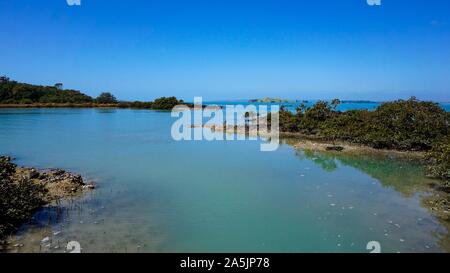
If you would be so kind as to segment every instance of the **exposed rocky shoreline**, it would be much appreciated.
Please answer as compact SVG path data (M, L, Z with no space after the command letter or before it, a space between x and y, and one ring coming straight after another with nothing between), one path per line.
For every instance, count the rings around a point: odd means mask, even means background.
M321 152L337 152L355 155L360 154L368 154L393 155L400 158L406 158L421 161L425 159L425 152L417 151L402 151L391 149L376 149L368 146L342 141L328 141L299 133L292 133L280 132L279 135L280 140L292 146L297 149L304 149ZM198 128L202 127L210 129L217 132L222 132L230 134L244 134L248 136L266 138L277 137L277 132L273 132L269 129L263 130L259 129L257 125L243 126L209 125L191 125L191 128Z
M57 204L59 200L69 198L80 196L84 190L91 190L95 188L95 182L85 183L80 174L68 172L62 169L51 169L39 170L35 168L24 167L20 167L13 163L11 157L5 156L0 156L0 239L14 232L20 225L29 221L34 213L38 210L47 205L53 205Z

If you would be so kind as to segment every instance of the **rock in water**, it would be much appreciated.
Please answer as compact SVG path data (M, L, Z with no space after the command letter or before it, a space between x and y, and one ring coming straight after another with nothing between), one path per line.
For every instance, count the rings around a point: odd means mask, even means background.
M325 150L330 151L339 151L339 152L344 150L344 148L340 146L329 146L325 148L327 149Z
M96 188L96 186L95 182L90 182L88 183L84 185L83 184L83 189L87 189L92 190Z

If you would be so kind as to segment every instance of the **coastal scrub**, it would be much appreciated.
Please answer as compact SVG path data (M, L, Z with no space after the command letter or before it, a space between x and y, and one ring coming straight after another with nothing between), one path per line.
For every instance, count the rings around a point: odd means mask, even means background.
M60 169L56 169L41 171L31 168L18 167L17 165L12 163L10 157L0 156L0 240L11 233L22 224L30 220L34 213L45 205L49 204L63 198L67 198L81 193L83 189L93 189L93 184L84 184L82 177L78 174L70 173Z

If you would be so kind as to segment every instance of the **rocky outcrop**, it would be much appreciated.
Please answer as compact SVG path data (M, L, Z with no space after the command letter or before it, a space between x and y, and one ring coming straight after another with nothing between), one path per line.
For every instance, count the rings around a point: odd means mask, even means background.
M57 169L39 170L32 168L16 167L16 172L13 176L13 181L24 180L24 179L29 180L33 183L43 185L48 191L46 198L48 202L58 199L70 197L75 195L79 193L84 189L92 189L92 187L85 187L86 185L83 180L82 176L80 174L68 172L62 169Z
M29 220L36 211L46 205L61 199L78 196L85 190L91 190L95 188L95 184L92 182L85 184L81 175L60 169L39 170L35 168L19 167L13 163L11 157L0 156L0 239L11 232L21 224Z

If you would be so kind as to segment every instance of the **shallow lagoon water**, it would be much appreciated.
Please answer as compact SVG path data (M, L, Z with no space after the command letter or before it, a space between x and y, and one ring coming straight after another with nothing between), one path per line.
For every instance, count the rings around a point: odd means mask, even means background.
M23 226L17 235L11 238L12 244L23 243L23 248L8 247L11 252L63 252L67 241L79 241L84 252L366 252L366 246L369 241L379 241L383 252L439 252L448 250L447 229L422 203L431 180L424 178L421 168L409 162L371 156L347 156L298 151L284 143L277 152L260 152L260 141L175 142L170 135L170 128L174 120L169 113L142 110L90 109L1 109L0 114L0 154L14 155L17 164L42 168L58 167L81 173L88 180L95 180L99 187L81 198L64 202L61 211L50 207L37 213L33 222ZM42 244L40 240L50 236L50 242Z

